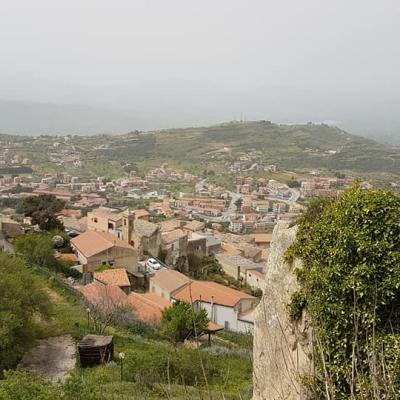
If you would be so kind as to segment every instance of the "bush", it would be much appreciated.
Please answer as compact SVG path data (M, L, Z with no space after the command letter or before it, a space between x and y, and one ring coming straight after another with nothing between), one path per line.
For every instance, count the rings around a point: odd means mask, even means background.
M292 322L298 321L301 317L304 309L305 309L307 304L307 300L306 297L304 293L300 291L297 291L292 294L290 302L287 307L288 309L289 317Z
M331 398L340 399L350 398L351 393L357 393L357 398L380 399L396 399L400 389L400 368L397 357L393 358L391 346L398 347L398 342L391 339L400 337L400 198L392 193L380 191L364 191L357 185L336 199L324 200L313 203L305 215L300 218L295 242L288 251L287 260L297 256L303 260L303 268L297 271L297 278L302 291L294 294L288 309L291 319L297 319L305 306L311 316L318 354L316 361L316 376L314 380L324 392L328 391Z
M4 253L0 253L0 374L3 369L11 367L15 365L19 358L32 343L35 338L36 326L35 324L39 316L48 317L50 310L50 304L49 299L44 287L34 274L28 269L23 260L16 258Z
M43 379L39 378L28 373L23 372L7 371L5 374L5 379L0 382L0 400L28 400L32 399L39 400L53 400L60 397L60 394L56 386L51 384Z
M209 321L207 317L207 313L205 309L196 310L189 304L179 300L174 302L172 306L163 311L161 322L161 333L170 340L177 343L201 334L207 327Z

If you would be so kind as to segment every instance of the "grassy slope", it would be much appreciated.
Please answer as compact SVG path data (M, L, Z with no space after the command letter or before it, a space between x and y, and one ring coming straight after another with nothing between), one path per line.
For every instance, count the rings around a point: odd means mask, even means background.
M285 169L293 170L318 168L366 173L388 173L398 174L400 165L400 151L395 148L389 148L372 140L349 134L337 128L320 125L304 125L283 126L261 122L232 123L200 128L172 129L163 131L112 136L101 135L86 137L74 137L70 141L81 153L85 168L69 171L75 175L87 176L108 175L115 177L122 173L121 161L136 164L141 174L151 167L158 165L163 161L168 161L172 166L199 174L205 169L212 167L218 172L226 167L223 163L231 161L241 152L245 152L252 148L262 152L259 160L271 164L276 164ZM36 167L46 163L47 149L44 143L55 139L41 139L32 143L32 139L19 138L23 143L22 152L34 160ZM208 153L228 146L232 152L221 159L214 158ZM326 154L326 150L336 150L338 154L330 155Z
M86 369L77 368L76 373L88 382L95 382L99 391L113 399L155 399L166 398L179 400L191 398L193 399L210 398L210 394L213 399L246 399L251 397L252 363L248 353L251 349L251 345L247 339L241 339L234 336L222 336L214 340L216 347L211 350L218 354L210 354L203 350L199 353L195 350L176 348L169 343L158 337L153 337L146 334L139 334L123 328L110 327L107 333L114 335L115 345L115 355L122 351L126 353L124 381L120 381L120 367L117 363ZM87 317L84 308L79 299L57 283L42 276L48 286L48 290L53 303L52 318L48 321L41 321L39 336L43 338L69 333L77 339L88 333ZM152 374L152 369L156 370L160 362L177 354L182 357L182 365L185 370L201 356L206 369L211 368L214 372L209 379L209 390L203 385L198 386L177 384L163 379L158 380L157 376ZM136 375L142 364L150 367L145 367L145 372L150 371L148 376L141 371L140 378ZM152 361L158 358L158 362Z

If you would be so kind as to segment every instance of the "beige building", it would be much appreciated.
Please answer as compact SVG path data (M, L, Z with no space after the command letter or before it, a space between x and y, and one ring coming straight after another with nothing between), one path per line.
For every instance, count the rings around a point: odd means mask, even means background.
M258 271L262 273L265 266L265 263L256 263L248 259L238 255L229 254L225 252L216 254L215 258L217 259L225 273L235 278L235 279L245 281L247 278L247 271L251 270Z
M88 231L71 240L71 244L78 257L79 261L83 266L87 266L88 271L93 272L98 265L110 265L116 268L123 268L132 273L137 272L138 268L137 261L137 252L131 245L117 238L109 232Z
M160 249L160 245L161 241L160 236L160 230L157 224L149 222L145 220L138 219L134 221L134 226L133 233L132 237L134 242L134 247L137 251L140 258L146 255L154 257L158 257Z
M164 233L161 236L161 248L166 254L166 262L172 264L176 264L177 260L181 257L187 257L188 237L187 233L180 229L177 229L170 232Z
M155 275L150 278L150 282L149 291L162 297L170 301L174 294L184 287L190 283L190 279L186 276L179 272L174 270L163 268L155 273Z
M139 259L143 259L144 255L149 255L153 257L158 257L159 253L161 240L160 237L160 230L159 226L146 220L147 219L138 218L136 213L128 210L122 213L122 240L123 240L133 246L137 252Z
M95 209L87 214L87 229L95 231L107 232L111 233L115 235L122 222L122 216L120 211L105 207L100 207Z

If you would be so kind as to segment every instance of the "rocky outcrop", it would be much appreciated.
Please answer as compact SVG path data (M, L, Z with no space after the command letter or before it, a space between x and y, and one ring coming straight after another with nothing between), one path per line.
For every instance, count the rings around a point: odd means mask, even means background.
M307 392L300 383L301 377L312 373L312 360L311 331L306 314L299 321L293 324L288 317L287 305L293 292L299 288L293 272L295 268L301 268L301 264L298 260L290 264L284 262L283 257L285 251L295 239L296 227L291 227L286 223L280 223L275 226L266 273L266 285L263 297L255 312L254 347L254 387L253 400L304 400L308 398Z

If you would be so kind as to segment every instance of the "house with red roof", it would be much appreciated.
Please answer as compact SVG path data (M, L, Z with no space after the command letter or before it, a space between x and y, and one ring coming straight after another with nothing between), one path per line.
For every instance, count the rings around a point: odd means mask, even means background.
M118 286L124 293L129 294L131 289L131 285L126 269L122 268L115 268L102 271L94 271L93 276L94 282L104 285Z
M155 326L159 326L161 321L162 314L165 309L171 306L170 301L162 297L155 293L141 293L131 292L128 296L126 300L126 304L131 307L133 314L140 320L150 325Z
M205 309L211 322L227 330L244 333L252 331L254 323L253 312L259 301L257 298L235 289L210 281L195 281L191 280L189 283L178 290L172 295L172 300L181 300L190 303L197 309Z
M124 241L107 232L95 231L89 230L71 240L71 245L75 252L80 262L83 266L87 266L87 270L92 272L100 265L110 265L116 268L125 268L127 271L132 273L137 272L138 268L137 257L137 252L131 245Z

